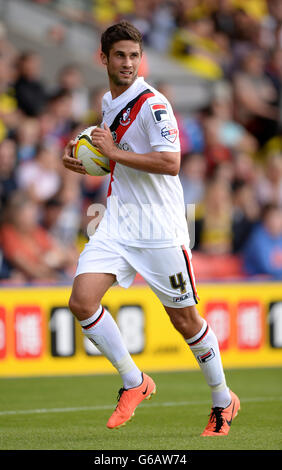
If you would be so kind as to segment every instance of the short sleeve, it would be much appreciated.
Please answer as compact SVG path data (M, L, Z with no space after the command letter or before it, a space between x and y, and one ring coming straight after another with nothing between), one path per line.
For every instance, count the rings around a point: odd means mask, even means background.
M156 151L163 151L176 152L180 151L180 146L178 125L170 104L158 97L155 96L148 99L143 105L141 114L142 124L144 130L148 136L152 149Z

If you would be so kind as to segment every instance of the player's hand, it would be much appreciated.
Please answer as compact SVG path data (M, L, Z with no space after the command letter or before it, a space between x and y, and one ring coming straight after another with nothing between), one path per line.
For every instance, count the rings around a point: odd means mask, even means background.
M82 174L86 174L86 171L81 161L76 158L75 159L72 155L72 148L75 144L75 140L70 140L66 146L64 150L64 153L62 159L64 167L75 172Z
M117 148L113 140L112 134L110 129L106 123L104 123L104 128L96 127L91 133L93 145L98 148L99 151L105 156L111 159L111 158L117 149Z

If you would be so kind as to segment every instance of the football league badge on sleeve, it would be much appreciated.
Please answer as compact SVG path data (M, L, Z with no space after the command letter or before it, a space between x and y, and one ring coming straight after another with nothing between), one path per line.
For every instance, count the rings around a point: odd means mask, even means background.
M167 125L161 129L161 136L167 140L172 143L174 143L176 139L178 134L178 130L175 128L170 127L170 126Z

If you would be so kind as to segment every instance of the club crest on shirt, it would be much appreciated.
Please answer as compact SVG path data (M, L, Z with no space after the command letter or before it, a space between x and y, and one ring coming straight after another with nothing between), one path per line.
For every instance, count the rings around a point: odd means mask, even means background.
M130 116L129 118L131 109L130 108L126 108L128 109L126 110L122 113L122 117L120 118L119 123L123 126L127 126L131 121Z
M178 134L178 130L175 128L170 127L170 126L167 125L161 129L161 136L167 140L172 143L174 143L176 139Z

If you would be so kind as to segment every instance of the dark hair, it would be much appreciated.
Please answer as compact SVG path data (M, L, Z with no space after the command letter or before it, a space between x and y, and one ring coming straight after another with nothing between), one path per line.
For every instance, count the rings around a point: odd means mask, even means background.
M279 205L280 204L274 203L265 203L262 207L261 212L261 216L262 220L265 220L271 212L276 211L282 210L281 209Z
M49 99L49 103L54 104L52 103L56 102L61 99L66 97L69 98L72 96L70 91L61 88L57 90L54 93L50 94Z
M102 33L101 40L101 49L104 54L109 57L110 50L114 43L124 40L130 40L139 44L142 53L142 36L140 32L130 23L124 20L121 21L121 22L113 25L108 28Z

